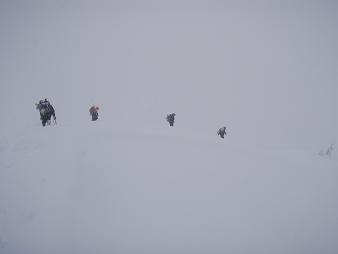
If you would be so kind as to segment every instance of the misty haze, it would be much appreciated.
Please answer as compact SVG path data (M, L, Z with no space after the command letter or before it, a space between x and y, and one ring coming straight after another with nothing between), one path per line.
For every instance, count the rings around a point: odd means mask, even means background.
M0 104L1 116L0 149L0 254L89 254L93 253L132 254L225 254L287 254L338 254L338 178L337 134L338 126L338 2L328 0L273 1L161 0L117 0L59 0L1 0L0 5ZM54 109L49 121L43 122L45 98Z

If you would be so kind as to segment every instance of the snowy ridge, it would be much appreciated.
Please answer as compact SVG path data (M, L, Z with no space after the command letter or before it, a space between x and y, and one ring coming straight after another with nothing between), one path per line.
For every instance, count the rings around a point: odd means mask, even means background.
M146 131L119 131L101 121L81 128L59 125L46 128L32 128L23 135L11 139L1 138L1 176L0 197L2 201L0 208L0 225L1 253L23 253L28 250L32 253L92 253L97 250L101 253L141 253L153 253L160 248L162 253L201 253L208 251L215 253L225 245L235 253L244 253L253 248L264 252L267 240L274 253L284 253L286 244L292 250L310 251L314 249L319 250L323 244L333 249L337 245L334 236L338 227L336 217L335 203L338 199L338 189L335 180L338 176L336 158L324 159L314 155L300 156L300 152L284 151L268 152L234 148L216 139L210 141L188 138L172 134L162 135L174 130L168 128L151 135Z

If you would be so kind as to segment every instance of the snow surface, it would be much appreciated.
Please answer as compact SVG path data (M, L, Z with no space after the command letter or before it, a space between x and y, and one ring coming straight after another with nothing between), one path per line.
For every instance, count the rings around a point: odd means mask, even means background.
M338 172L337 141L338 117L337 61L338 57L337 4L331 1L285 2L283 6L262 1L257 6L247 3L207 1L158 2L144 1L144 6L136 1L117 2L98 1L0 1L0 105L1 121L0 144L0 254L112 253L116 254L255 253L283 254L288 253L338 253ZM34 103L47 96L55 108L58 124L42 128ZM91 123L88 108L94 104L100 106L99 120ZM165 120L166 114L173 112L177 114L175 127L171 128ZM332 143L336 145L331 156L318 156L320 151ZM217 135L217 129L224 125L228 126L228 134L223 141Z
M308 151L280 151L245 149L215 137L209 140L203 138L183 135L178 127L170 128L165 125L162 131L121 130L105 123L104 119L81 126L59 125L46 128L37 126L20 135L1 137L1 154L0 219L1 253L200 253L222 253L227 250L236 253L333 253L337 250L338 218L337 157L323 158Z

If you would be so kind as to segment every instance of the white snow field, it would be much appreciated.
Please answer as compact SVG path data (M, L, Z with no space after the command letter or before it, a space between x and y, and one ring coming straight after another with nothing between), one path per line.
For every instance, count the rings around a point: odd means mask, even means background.
M323 158L310 151L279 151L246 149L215 137L210 140L180 132L179 127L170 128L165 125L161 131L120 130L106 124L103 119L80 127L61 125L44 128L38 126L28 129L25 133L1 138L0 233L1 253L223 253L227 252L236 253L333 253L337 250L338 218L338 166L337 157Z
M1 0L0 6L0 254L225 254L338 254L338 111L338 29L338 4L334 1L224 1L208 0L136 1L72 0L68 1L32 0ZM48 97L56 111L57 125L42 127L34 103ZM100 106L99 121L91 122L88 110L91 105ZM165 120L166 114L177 113L175 126L171 128ZM217 129L226 125L228 134L223 140L217 136ZM331 155L319 155L320 150L328 148L331 143L334 148Z

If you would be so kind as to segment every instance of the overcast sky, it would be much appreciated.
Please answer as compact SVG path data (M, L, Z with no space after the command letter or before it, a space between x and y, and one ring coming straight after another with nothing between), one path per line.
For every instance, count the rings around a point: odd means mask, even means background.
M3 128L36 124L38 116L33 104L42 98L48 97L55 107L59 123L87 121L88 109L93 103L100 106L102 116L121 126L161 125L167 113L176 112L177 120L181 127L205 135L213 136L219 127L226 125L237 143L270 147L316 147L336 142L338 125L337 112L338 10L337 1L83 1L4 1L0 2L0 101Z

